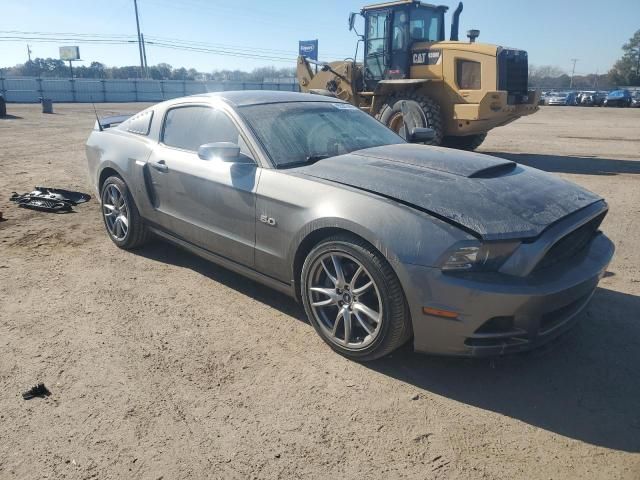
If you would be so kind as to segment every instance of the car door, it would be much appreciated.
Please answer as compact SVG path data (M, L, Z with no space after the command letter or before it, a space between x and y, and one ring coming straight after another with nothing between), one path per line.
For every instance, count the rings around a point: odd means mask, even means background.
M207 250L247 266L253 266L255 239L255 195L260 169L254 161L237 124L225 111L206 105L176 105L166 112L160 135L160 141L152 152L148 162L148 170L153 192L152 196L155 210L154 221L162 228L182 239ZM226 162L219 159L203 160L196 154L200 145L214 142L230 142L239 144L244 155L244 162Z

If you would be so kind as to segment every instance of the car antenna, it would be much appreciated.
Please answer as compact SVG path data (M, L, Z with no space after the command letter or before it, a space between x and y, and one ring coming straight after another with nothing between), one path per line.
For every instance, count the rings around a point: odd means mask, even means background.
M92 104L97 122L98 127L101 132L103 131L103 128L100 122L99 117L98 117L96 108L94 103L92 101Z

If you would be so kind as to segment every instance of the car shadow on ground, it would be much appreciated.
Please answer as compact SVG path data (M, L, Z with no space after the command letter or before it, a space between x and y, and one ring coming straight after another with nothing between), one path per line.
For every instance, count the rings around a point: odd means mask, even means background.
M423 390L473 406L511 417L539 428L592 444L629 452L640 452L640 315L640 297L606 289L600 287L575 328L551 344L531 352L488 359L474 359L439 357L414 353L409 344L384 359L363 364L363 366ZM211 279L308 324L302 308L291 298L162 241L156 241L135 253L150 259L191 269Z
M16 120L23 119L23 117L9 114L8 114L4 116L0 116L0 120Z
M423 390L520 420L534 426L595 445L630 452L640 452L640 297L598 287L592 300L575 327L553 343L530 352L489 359L460 359L418 355L406 347L390 357L365 365L379 372L415 386Z
M139 255L156 261L190 269L213 280L237 291L303 322L308 324L303 309L293 299L282 293L264 286L241 275L226 269L160 239L153 241L145 247L134 252Z
M486 154L514 161L518 163L550 172L574 174L597 175L640 174L640 155L638 161L631 160L609 159L597 157L588 157L516 153L492 152L481 152Z

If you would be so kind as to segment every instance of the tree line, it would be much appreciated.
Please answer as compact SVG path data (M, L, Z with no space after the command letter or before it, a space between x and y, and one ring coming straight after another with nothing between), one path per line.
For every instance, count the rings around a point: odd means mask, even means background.
M201 80L224 81L253 82L261 82L265 79L288 78L295 76L295 68L286 68L264 67L256 68L249 72L238 70L215 70L211 72L200 72L193 68L187 69L183 67L175 68L166 63L161 63L147 67L147 78L155 80ZM58 59L50 58L36 58L21 64L0 70L0 76L13 77L71 78L71 70L68 63ZM81 65L73 67L73 78L104 79L137 79L142 78L140 67L136 66L109 67L102 63L94 61L89 66Z
M567 89L572 88L576 90L606 90L615 87L618 83L614 81L609 73L601 74L574 75L573 81L568 73L557 67L545 65L546 66L539 66L529 65L529 86L533 88L548 89Z
M640 86L640 30L638 30L629 41L622 46L623 55L606 74L575 75L572 80L568 73L554 66L529 66L529 85L538 88L561 89L573 88L577 90L593 90L600 89L604 90L618 86Z

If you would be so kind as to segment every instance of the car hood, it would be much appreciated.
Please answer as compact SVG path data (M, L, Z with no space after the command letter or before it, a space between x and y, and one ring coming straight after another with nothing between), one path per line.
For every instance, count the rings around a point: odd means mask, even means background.
M598 196L571 183L544 172L492 156L450 149L411 144L401 144L370 148L322 160L310 165L288 169L289 173L322 179L381 195L418 209L456 225L485 240L522 239L537 237L550 225L568 215L602 199Z

